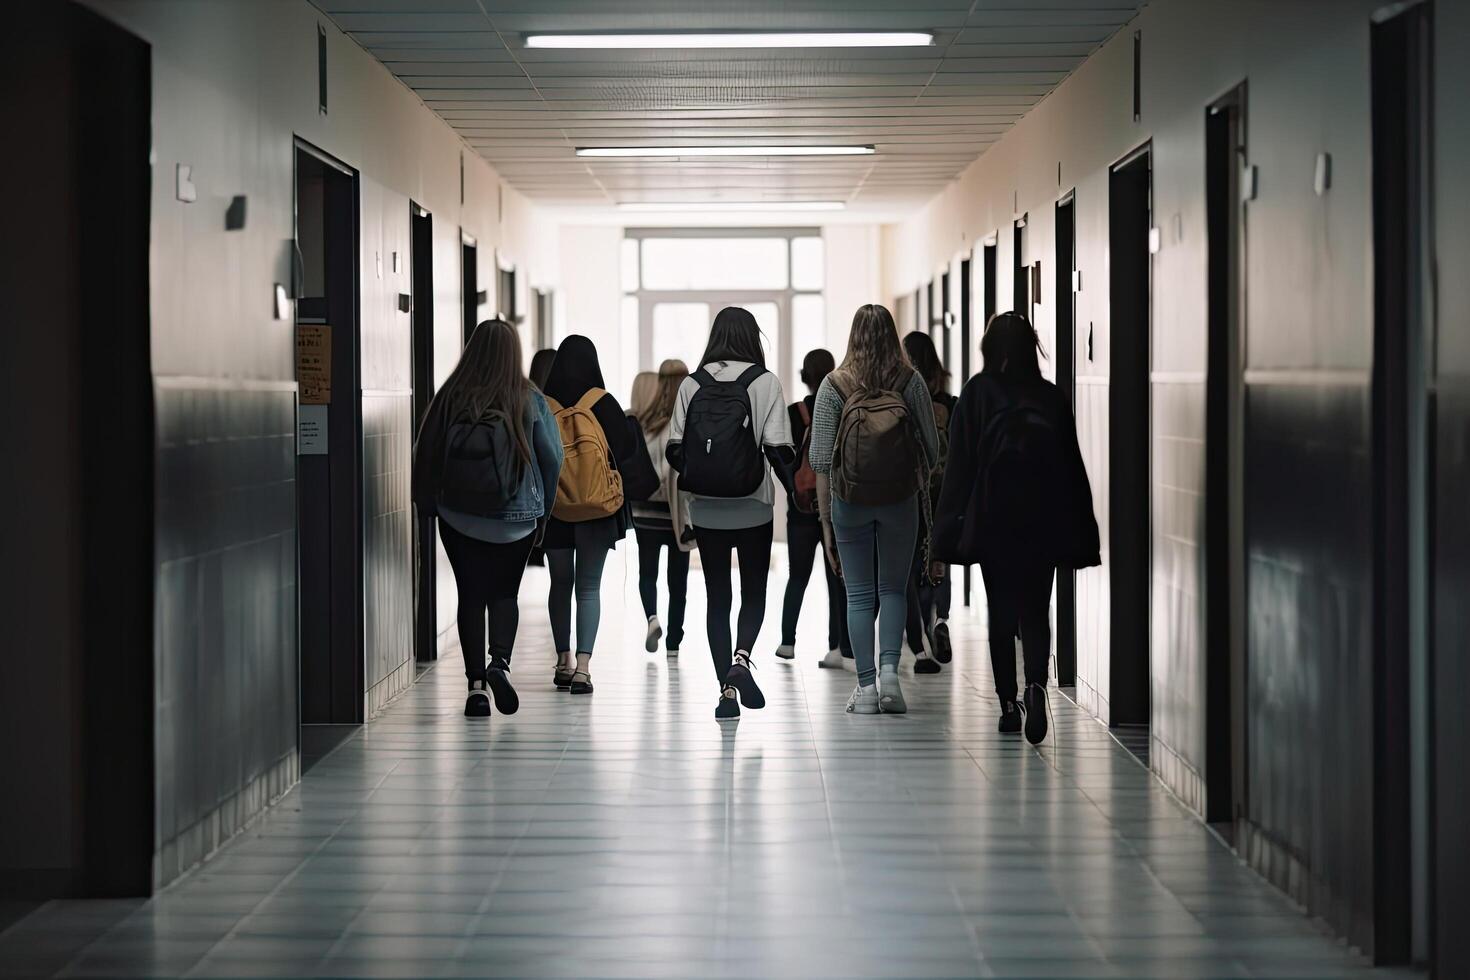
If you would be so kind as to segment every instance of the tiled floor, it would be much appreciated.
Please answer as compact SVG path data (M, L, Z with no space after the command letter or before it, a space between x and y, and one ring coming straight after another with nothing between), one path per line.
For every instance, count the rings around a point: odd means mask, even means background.
M692 633L678 662L643 653L631 562L618 555L609 565L606 593L625 596L608 607L594 672L597 694L578 700L552 690L542 570L528 578L515 675L523 697L520 714L483 721L462 718L463 683L455 662L429 673L384 715L319 762L279 806L200 869L148 902L52 902L0 935L0 974L124 975L689 976L986 976L1333 977L1371 973L1363 961L1326 936L1236 860L1097 725L1054 694L1054 733L1040 749L995 733L981 620L962 612L955 621L956 664L942 675L908 679L908 716L854 717L842 712L854 676L816 669L823 618L809 613L794 666L773 658L781 581L774 573L757 673L771 704L724 728L711 718L716 687L702 641L703 603L691 599ZM818 581L809 593L812 610L824 601Z

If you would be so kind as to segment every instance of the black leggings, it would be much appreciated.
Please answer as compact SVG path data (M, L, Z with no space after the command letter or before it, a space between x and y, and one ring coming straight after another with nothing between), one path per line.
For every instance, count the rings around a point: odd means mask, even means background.
M907 588L907 617L906 630L909 646L916 654L921 651L920 639L928 636L936 620L948 618L950 611L950 577L948 573L936 583L929 584L925 581L922 559L922 545L916 551Z
M840 649L844 658L853 656L846 623L847 598L842 579L832 571L831 563L825 560L825 546L820 523L788 520L787 533L790 573L784 596L781 630L781 644L794 646L798 621L809 580L819 553L823 553L822 563L826 578L828 597L828 649Z
M737 529L695 528L696 539L706 583L708 640L718 680L722 683L732 664L730 616L732 606L731 553L736 552L740 571L741 597L734 649L749 653L754 645L764 617L765 597L773 535L773 523L769 521L756 527Z
M996 692L1002 702L1016 700L1017 692L1014 639L1019 635L1022 641L1025 682L1046 685L1049 669L1050 637L1049 607L1055 568L1051 566L999 561L982 561L981 566L989 610L989 642Z
M440 534L454 573L458 595L458 627L467 677L474 681L485 678L486 628L487 610L489 618L489 654L493 665L508 669L518 625L517 594L535 533L513 542L501 544L490 543L466 536L441 519L439 523Z
M635 528L639 560L639 590L645 617L657 615L657 585L661 548L668 547L667 579L669 599L666 647L678 650L682 641L690 560L689 553L680 549L671 529L653 529Z

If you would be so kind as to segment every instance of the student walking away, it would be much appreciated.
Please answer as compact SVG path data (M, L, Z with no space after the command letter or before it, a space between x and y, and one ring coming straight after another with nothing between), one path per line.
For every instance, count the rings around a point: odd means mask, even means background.
M823 381L816 394L809 454L818 482L817 497L824 531L847 589L848 625L859 679L846 708L858 714L901 713L907 710L898 675L906 610L907 579L927 502L928 477L939 448L928 387L905 356L890 312L880 305L864 305L854 316L845 361Z
M532 357L528 373L531 384L539 391L543 391L545 382L556 353L554 349L546 348L537 351ZM544 566L545 562L544 549L538 544L532 547L527 564L537 566Z
M545 393L557 421L565 457L544 542L551 578L549 609L557 659L553 683L575 695L593 693L590 664L600 617L600 587L606 556L631 525L617 460L629 458L636 446L621 406L605 389L595 347L587 337L573 334L562 341L548 376ZM575 660L572 645L572 601L576 593Z
M786 660L794 659L798 619L819 548L825 549L816 496L816 474L811 468L808 451L815 394L823 379L836 367L833 355L825 349L815 349L805 355L799 378L810 389L805 399L788 406L788 420L796 449L796 465L787 507L787 537L790 571L784 597L781 626L781 642L775 655ZM847 630L846 590L831 561L824 561L828 599L828 650L819 663L819 667L855 669L852 649Z
M458 628L469 687L465 715L490 716L492 694L496 710L514 714L520 702L508 676L518 624L517 594L530 549L551 513L563 456L561 441L548 402L522 375L520 342L514 328L499 319L480 323L462 353L458 365L431 402L414 446L411 477L412 497L422 516L439 518L441 536L454 573L458 595ZM487 612L489 665L485 661Z
M926 568L921 547L916 547L907 589L907 629L908 645L915 655L914 673L940 673L942 663L950 663L952 650L947 621L950 609L950 582L946 564L930 561ZM915 370L924 379L932 401L938 439L938 458L929 480L929 498L931 503L938 499L948 452L948 428L957 399L947 391L949 376L929 335L915 331L903 336L903 347Z
M1041 342L1025 316L1009 311L991 318L982 339L983 370L963 386L951 427L950 453L936 514L935 557L953 563L979 563L988 599L991 661L1001 710L1000 732L1024 732L1033 745L1043 740L1047 730L1047 685L1050 644L1049 603L1056 568L1078 569L1100 565L1099 537L1087 474L1079 449L1073 416L1061 391L1041 377L1038 358ZM1019 633L1023 649L1025 693L1018 706L1014 639Z
M627 466L630 473L646 465L652 473L654 489L646 495L629 492L631 511L638 548L640 596L647 621L645 648L649 653L656 652L660 638L664 638L667 657L676 658L682 641L690 560L689 553L695 547L693 529L689 521L688 495L677 490L677 475L665 457L672 417L679 389L689 372L683 361L672 359L663 361L658 372L642 372L634 379L631 416L639 436L638 463ZM657 588L660 554L667 547L668 629L666 636L657 614Z
M789 491L795 458L781 384L765 367L759 328L752 313L730 306L716 315L699 370L685 379L679 388L670 428L667 458L679 475L677 487L691 495L690 514L706 582L708 615L707 634L721 693L714 715L721 719L739 717L741 704L756 710L766 701L752 674L751 652L763 619L773 533L772 468ZM731 554L738 556L741 588L740 606L732 653L730 618L732 605Z

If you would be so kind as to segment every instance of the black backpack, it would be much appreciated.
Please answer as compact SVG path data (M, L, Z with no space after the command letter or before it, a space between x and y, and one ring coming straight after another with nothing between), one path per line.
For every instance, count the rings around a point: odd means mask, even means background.
M638 420L633 415L626 415L627 429L635 447L627 459L617 461L617 467L623 478L623 491L625 498L631 501L648 501L659 488L659 477L648 450L645 435Z
M442 474L439 485L439 502L448 509L476 516L492 516L504 512L514 498L523 475L523 463L513 443L507 414L492 407L475 420L464 414L450 424L445 435Z
M752 431L754 423L748 386L766 370L753 364L732 381L718 381L703 368L690 375L698 385L686 412L683 436L684 468L678 482L679 489L704 497L735 498L748 496L758 489L765 474L759 434Z
M1057 508L1065 480L1060 438L1051 416L1039 406L1023 401L999 411L987 424L978 448L982 477L974 491L980 496L975 512L987 536L1013 546L1040 547L1047 552L1058 515Z

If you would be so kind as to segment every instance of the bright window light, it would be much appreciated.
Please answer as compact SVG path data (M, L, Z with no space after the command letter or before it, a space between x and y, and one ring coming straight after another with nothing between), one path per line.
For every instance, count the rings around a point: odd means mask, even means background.
M861 155L874 154L874 146L784 145L777 146L703 145L699 146L652 146L580 147L576 149L576 155L582 157L690 157L694 156L717 157L839 155Z
M931 32L726 32L722 33L668 33L646 34L614 33L562 34L533 34L525 36L524 43L527 48L602 49L707 48L745 48L894 47L928 46L934 40Z
M617 205L618 210L631 212L660 213L735 212L838 211L845 209L845 203L838 201L757 201L746 202L712 201L708 202L624 202Z

